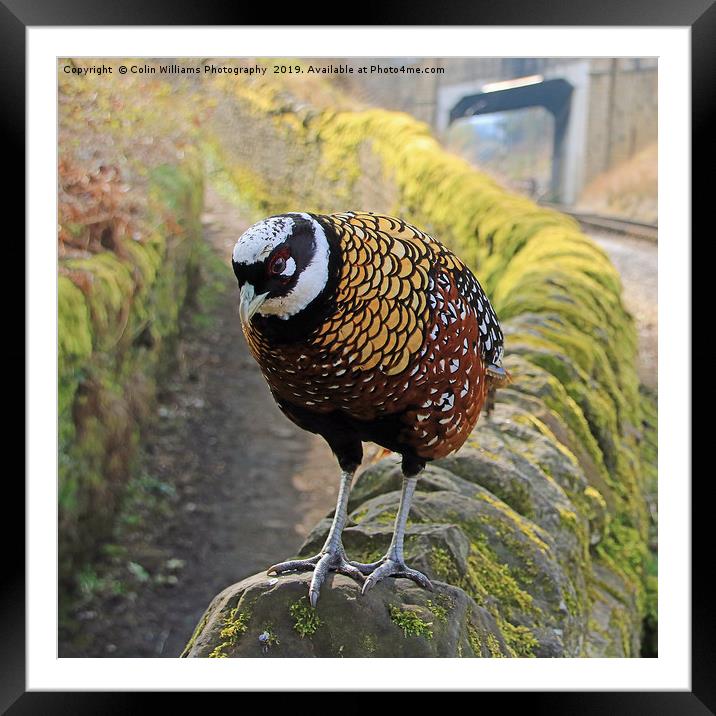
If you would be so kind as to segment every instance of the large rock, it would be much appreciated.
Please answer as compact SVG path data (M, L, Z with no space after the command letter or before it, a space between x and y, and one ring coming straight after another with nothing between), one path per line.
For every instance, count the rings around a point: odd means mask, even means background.
M307 597L311 574L305 573L272 578L260 573L227 588L213 600L182 657L468 657L507 656L508 648L494 619L487 610L479 606L460 588L437 582L432 593L418 587L408 580L386 580L363 597L356 582L341 575L329 575L316 610L310 607Z

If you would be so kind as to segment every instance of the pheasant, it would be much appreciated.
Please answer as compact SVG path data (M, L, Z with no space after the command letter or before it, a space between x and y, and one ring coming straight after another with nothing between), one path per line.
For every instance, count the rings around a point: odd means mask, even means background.
M400 219L369 213L349 212L329 215L292 213L266 218L242 233L233 250L232 265L240 288L239 313L245 338L281 411L299 427L324 437L337 459L341 472L337 505L328 537L320 553L311 558L290 560L271 566L269 574L314 570L308 594L314 608L328 571L349 575L361 584L363 594L386 576L407 578L432 591L428 577L404 563L404 532L418 476L427 463L459 449L472 430L485 403L489 405L495 389L510 379L502 366L503 336L496 314L477 279L457 256L429 235ZM403 487L393 536L385 557L371 564L349 561L342 543L350 486L363 457L362 442L370 441L402 456Z

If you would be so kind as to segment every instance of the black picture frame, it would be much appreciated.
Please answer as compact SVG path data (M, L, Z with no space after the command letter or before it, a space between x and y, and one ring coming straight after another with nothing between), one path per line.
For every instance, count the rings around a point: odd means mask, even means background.
M691 27L692 142L700 149L692 155L692 221L710 212L712 180L699 184L696 177L713 169L711 132L714 116L716 68L716 7L713 0L630 0L559 0L555 2L522 0L441 3L416 0L409 4L385 0L361 3L360 12L352 15L360 25L682 26ZM336 4L320 8L310 17L304 4L282 4L281 10L256 4L198 3L193 0L127 0L113 4L83 0L0 0L0 85L3 104L2 123L6 167L11 168L13 178L3 194L7 207L19 207L24 194L25 85L26 28L31 26L194 25L265 25L278 18L283 26L338 24L339 12L345 17L347 7ZM539 712L579 714L716 714L716 629L707 582L711 576L708 565L713 562L713 536L704 513L711 508L707 498L705 480L692 482L692 575L692 691L674 692L587 692L479 694L477 708L486 708L483 699L498 697L503 708L514 708L524 704L529 713ZM0 519L5 532L0 600L0 707L3 713L19 714L84 713L103 714L135 712L137 699L166 706L167 693L27 692L25 682L25 564L23 551L19 548L23 519L18 508L26 494L18 479L5 475L4 500L18 520ZM336 708L350 706L336 694ZM364 697L349 704L354 708L366 703Z

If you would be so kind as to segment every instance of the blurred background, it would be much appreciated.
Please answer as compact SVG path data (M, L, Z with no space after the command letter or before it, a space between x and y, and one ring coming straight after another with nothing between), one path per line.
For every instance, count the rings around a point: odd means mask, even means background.
M383 58L372 62L395 69L404 65L430 73L411 75L407 83L404 74L338 76L337 83L368 104L406 112L429 124L445 146L497 179L505 187L575 216L590 235L607 250L625 279L624 293L640 327L639 376L645 384L655 389L657 372L657 183L658 58L449 58L427 59ZM366 63L362 59L342 60L355 68ZM337 61L322 61L326 67Z
M413 60L410 67L439 69L443 72L415 75L407 83L403 74L387 74L377 81L374 76L351 75L338 81L353 94L374 105L407 112L428 123L449 147L496 177L506 186L536 198L570 207L651 223L657 222L657 58L448 58ZM399 67L406 60L384 59L379 63ZM350 60L357 67L363 60Z
M318 438L300 431L281 416L244 344L236 312L236 290L228 259L235 240L251 223L283 206L275 197L299 210L412 208L404 190L383 180L383 171L349 128L331 129L334 116L378 109L403 113L424 124L445 152L469 163L483 175L488 197L495 186L515 196L521 211L534 203L569 217L607 254L621 278L623 304L634 321L639 392L654 403L657 391L657 66L656 58L340 58L309 60L252 58L74 59L58 60L59 158L59 372L60 656L178 656L210 599L223 587L290 555L335 502L336 472L331 452ZM654 451L642 497L648 524L648 554L639 565L652 580L648 612L644 651L655 651L656 492ZM488 285L497 286L502 267L486 268ZM320 132L340 133L340 151ZM304 138L300 153L295 151L296 135Z

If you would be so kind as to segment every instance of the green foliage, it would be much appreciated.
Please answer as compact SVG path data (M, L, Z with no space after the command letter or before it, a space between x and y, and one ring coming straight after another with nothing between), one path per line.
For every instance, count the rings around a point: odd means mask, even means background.
M478 630L470 620L468 620L467 629L468 641L475 657L482 657L482 640Z
M426 604L427 608L431 611L440 622L447 622L448 610L444 605L438 603L434 603L432 600L428 600Z

